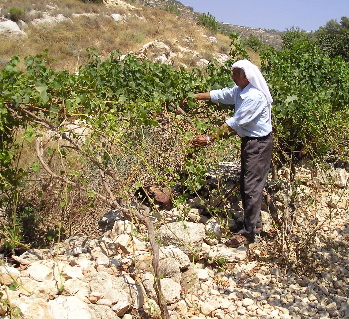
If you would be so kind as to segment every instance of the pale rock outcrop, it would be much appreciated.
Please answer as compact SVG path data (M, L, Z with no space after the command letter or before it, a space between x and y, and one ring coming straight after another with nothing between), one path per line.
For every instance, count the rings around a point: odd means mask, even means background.
M203 69L206 68L209 63L210 62L206 59L198 59L200 60L196 63L198 67Z
M134 54L141 59L145 59L153 61L159 63L167 64L171 64L172 62L172 58L176 56L176 54L172 52L170 47L168 45L161 41L157 40L150 42L146 44Z
M107 6L118 7L119 7L130 10L135 10L138 9L134 6L133 6L125 1L119 0L104 0L104 2Z
M167 246L170 245L174 245L178 247L190 257L193 257L201 252L201 248L205 235L205 227L203 224L199 224L188 222L182 221L184 222L175 222L166 224L160 227L157 233L158 236L163 245Z
M58 14L57 16L53 16L46 14L45 13L43 18L37 18L32 21L31 24L32 25L36 27L51 26L51 27L63 22L71 21L70 19L66 17L62 14Z
M26 36L26 33L20 29L20 28L17 23L11 20L3 20L5 21L0 21L0 34L5 35L17 37L15 36Z
M120 22L125 20L126 18L126 16L121 14L115 13L116 14L111 14L112 19L116 22Z

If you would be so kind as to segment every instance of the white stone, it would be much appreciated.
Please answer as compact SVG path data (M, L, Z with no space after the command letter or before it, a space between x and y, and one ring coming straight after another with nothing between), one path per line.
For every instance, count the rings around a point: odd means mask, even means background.
M16 268L9 266L0 266L0 284L7 285L9 285L20 276L20 272Z
M19 298L19 299L12 301L12 306L14 310L17 306L19 308L22 314L23 315L19 318L32 319L44 318L47 319L56 319L52 313L51 314L51 309L47 303L45 299L24 297Z
M56 17L47 15L42 18L38 18L33 20L31 23L32 25L37 27L48 26L54 26L61 22L70 21L70 19L66 17L62 14L58 14Z
M62 273L65 279L79 279L83 278L83 276L82 269L78 267L72 267L68 265L65 265L63 268Z
M222 228L216 220L212 218L213 219L208 220L205 226L206 227L206 231L211 232L215 235L218 240L220 240L222 237Z
M198 63L197 61L197 66L200 68L204 68L202 69L206 68L209 63L210 62L206 59L199 59Z
M121 301L116 304L112 306L112 310L120 317L124 315L131 307L130 303L128 301L124 300L125 301Z
M93 313L86 303L85 303L78 298L74 296L59 296L53 300L49 300L48 303L51 308L52 312L52 317L55 319L77 319L75 318L84 319L94 319L95 317Z
M113 238L119 235L124 234L131 234L134 228L133 224L130 221L126 220L119 220L115 221L111 234L111 238Z
M213 304L211 303L213 302L207 301L209 302L205 302L201 304L200 309L203 314L207 316L210 316L213 312L213 311L217 309L215 305Z
M334 175L335 181L335 185L339 187L343 188L347 186L347 182L349 177L349 174L345 169L341 168L337 168L335 171Z
M78 279L68 279L64 284L64 293L68 295L75 296L76 296L83 301L86 302L89 300L89 295L90 291L89 284Z
M117 14L111 14L111 16L113 19L113 20L117 22L125 20L125 15Z
M50 280L53 278L53 269L51 269L45 265L44 265L39 262L35 262L31 264L30 264L27 270L30 277L37 281L41 281Z
M121 248L121 249L124 253L128 254L132 253L135 247L134 247L131 236L123 233L114 238L114 240L113 240L115 244L116 245Z
M99 305L104 305L110 307L112 306L112 301L110 299L106 299L102 298L102 299L97 300L96 304Z
M21 30L16 22L10 20L6 20L4 21L0 21L0 34L11 35L13 35L18 36L16 35L23 36L27 34Z
M92 263L91 260L90 260L83 258L84 259L79 259L78 258L77 263L82 270L86 270L89 269Z
M163 294L167 302L171 304L177 302L180 298L181 289L181 285L170 278L164 278L159 280L161 281L160 282Z
M245 246L241 246L237 248L232 248L228 247L224 244L219 244L211 248L208 252L208 256L213 259L218 258L226 258L228 262L233 262L246 259L247 255L247 250Z
M97 264L100 265L109 265L110 263L109 257L105 255L99 247L97 247L91 251L91 254L94 259L95 259Z
M134 10L138 9L125 1L119 0L104 0L104 3L108 6L115 7L113 6L130 10Z
M160 259L171 257L177 260L179 263L181 269L185 269L189 267L190 265L190 260L187 254L186 254L181 250L173 245L168 245L170 246L164 246L160 247L159 256L160 254Z
M199 280L205 281L209 279L210 278L209 273L207 269L197 269L197 273Z
M242 300L242 302L243 306L247 307L253 305L254 303L254 301L253 300L249 298L246 298Z

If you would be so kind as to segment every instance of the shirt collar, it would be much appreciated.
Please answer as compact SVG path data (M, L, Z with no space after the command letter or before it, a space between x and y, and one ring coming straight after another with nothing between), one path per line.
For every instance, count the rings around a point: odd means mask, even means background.
M243 89L240 88L241 92L240 91L240 96L243 100L244 99L246 94L247 94L248 90L254 86L250 85L252 84L250 83Z

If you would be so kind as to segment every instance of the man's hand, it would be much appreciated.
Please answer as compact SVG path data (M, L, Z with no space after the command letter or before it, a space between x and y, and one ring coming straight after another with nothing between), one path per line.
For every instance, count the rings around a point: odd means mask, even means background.
M207 135L198 135L194 137L191 143L194 147L203 146L207 145L209 143L209 139Z

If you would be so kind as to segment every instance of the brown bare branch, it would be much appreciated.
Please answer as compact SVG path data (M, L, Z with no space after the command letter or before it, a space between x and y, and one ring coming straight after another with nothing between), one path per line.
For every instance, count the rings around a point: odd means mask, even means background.
M69 185L82 190L86 192L88 191L88 189L74 182L73 182L66 178L58 175L53 172L44 160L42 156L43 152L40 143L39 139L37 137L36 142L36 153L39 160L45 171L49 173L52 177L64 182ZM96 196L113 207L114 209L115 207L113 202L104 196L98 193L95 193Z
M156 292L158 304L160 308L161 314L163 319L170 319L169 314L166 302L163 295L161 288L160 276L159 267L159 246L155 239L155 235L154 226L148 215L142 214L137 208L134 212L136 216L142 223L146 225L148 233L148 236L153 256L152 264L154 269L155 277L154 288ZM120 210L126 217L130 219L132 213L127 208L121 207L110 188L105 178L105 171L101 169L99 171L105 189L109 195L109 198L106 197L98 193L95 193L96 196L101 199L105 202L109 204L113 208ZM82 186L75 183L65 178L54 173L47 164L44 160L42 156L43 152L40 143L39 139L36 139L36 152L39 160L44 169L53 177L62 181L81 190L88 191L87 189Z

